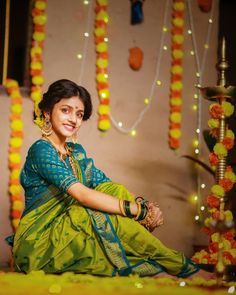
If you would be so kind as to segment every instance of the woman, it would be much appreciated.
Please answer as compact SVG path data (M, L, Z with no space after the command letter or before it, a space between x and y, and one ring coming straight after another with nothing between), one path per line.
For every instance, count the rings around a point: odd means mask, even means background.
M25 192L25 208L21 221L14 237L13 249L14 263L16 271L28 273L33 270L43 270L48 273L61 273L67 271L107 276L137 274L141 276L168 274L181 277L187 277L199 272L199 268L181 253L171 250L165 246L149 232L163 223L162 213L156 204L134 197L124 186L114 183L101 171L95 167L92 159L88 158L82 146L66 141L71 137L75 136L82 122L90 118L92 107L90 96L87 90L71 81L63 79L55 82L48 89L39 105L44 119L44 124L42 128L42 138L35 142L29 150L21 175L21 182Z

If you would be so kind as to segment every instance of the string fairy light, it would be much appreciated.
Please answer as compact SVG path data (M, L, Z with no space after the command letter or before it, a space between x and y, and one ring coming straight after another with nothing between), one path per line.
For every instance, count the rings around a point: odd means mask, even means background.
M191 0L187 0L187 5L189 24L190 28L189 28L188 32L191 37L193 49L189 53L194 57L196 69L196 86L200 87L203 81L203 76L205 69L206 63L206 59L209 48L209 44L211 36L213 22L215 10L215 4L213 0L210 16L208 19L208 24L206 36L203 48L203 53L201 61L200 60L198 47L197 45L195 29L192 11ZM194 145L194 152L197 157L201 156L202 136L201 138L202 122L202 98L199 90L197 90L197 93L194 93L193 97L196 101L194 103L196 106L196 110L197 114L196 119L196 129L195 129L197 145ZM200 173L197 169L197 185L196 183L198 199L197 206L197 211L200 218L196 221L202 221L202 212L201 208L202 204L201 191L202 190Z

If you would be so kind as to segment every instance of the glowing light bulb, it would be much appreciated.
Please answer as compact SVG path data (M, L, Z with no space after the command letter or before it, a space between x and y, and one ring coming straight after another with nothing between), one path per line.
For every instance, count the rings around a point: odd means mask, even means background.
M196 111L198 107L197 106L195 103L192 107L192 110L195 111Z
M148 105L150 101L149 98L145 98L144 101L145 104Z
M108 23L109 20L108 17L106 17L103 19L105 23Z
M159 87L161 85L161 81L159 80L157 80L156 83Z
M200 134L198 133L200 133L200 129L198 127L196 130L196 133Z
M198 147L199 143L198 139L194 139L192 142L192 143L195 148Z
M192 49L190 52L190 56L191 54L192 56L196 54L195 53Z
M192 33L192 31L190 29L187 31L190 36Z
M196 194L194 197L195 202L196 201L198 200L198 196Z
M136 136L137 133L136 130L132 130L131 132L131 136L134 136L132 137Z
M87 32L85 32L84 35L85 37L89 37L89 33Z
M107 97L106 93L102 92L101 94L102 98L106 98Z
M107 73L103 75L105 76L103 77L108 78L108 74Z
M123 124L120 120L118 123L119 128L120 127L124 126L123 125Z
M80 59L82 59L82 54L77 54L77 58Z
M89 2L88 0L84 0L83 2L86 6L87 4L88 6Z
M186 282L185 281L181 281L179 284L180 287L185 287L186 286Z
M213 23L213 20L211 18L207 21L211 24Z
M167 32L168 30L168 28L164 26L163 29L162 27L163 32Z
M209 45L208 44L204 44L204 48L207 49L209 48Z
M198 72L196 72L196 77L200 77L200 73Z
M203 183L201 185L202 190L203 189L207 186Z
M197 221L200 219L199 215L196 215L195 218L196 222Z
M198 94L195 93L193 97L196 99L198 98Z
M202 211L206 210L205 209L205 206L201 206L200 209Z
M194 154L199 154L199 149L196 148L194 152L196 153Z
M108 42L109 40L106 36L104 39L104 42Z
M167 50L168 49L167 46L163 46L163 50Z

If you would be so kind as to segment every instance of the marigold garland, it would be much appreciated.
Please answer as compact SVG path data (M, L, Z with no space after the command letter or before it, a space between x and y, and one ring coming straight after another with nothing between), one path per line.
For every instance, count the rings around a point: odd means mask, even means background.
M94 31L96 50L96 78L97 90L100 102L98 109L99 120L98 123L98 129L105 132L111 127L110 118L110 96L108 80L108 70L107 72L108 64L108 45L106 41L107 35L107 25L109 17L107 10L108 0L97 0L95 10L95 26Z
M9 148L8 165L10 170L9 183L9 188L10 208L10 218L13 231L15 231L19 223L22 213L24 205L23 204L23 197L19 178L20 174L21 164L21 148L23 141L23 131L22 112L23 108L22 105L23 101L22 97L20 93L19 86L17 81L11 79L7 79L5 83L6 88L7 92L11 98L11 105L10 126L11 130L9 144Z
M32 12L33 21L34 27L34 31L32 37L32 44L30 52L31 60L30 68L31 80L32 84L30 97L34 102L34 111L36 117L34 121L41 128L43 123L41 116L41 112L38 106L39 103L42 98L42 86L44 82L44 79L42 71L43 69L43 62L42 64L43 56L43 51L45 36L45 25L47 21L47 16L45 11L47 4L47 0L36 0Z
M169 128L169 145L171 149L176 149L180 147L181 127L182 116L181 113L182 100L183 78L183 67L182 67L184 52L183 54L184 31L184 20L185 0L173 0L172 11L172 47L171 45L172 53L171 80L170 91L170 114L169 119L170 123Z
M227 223L231 223L233 220L233 213L229 210L222 210L221 205L222 204L221 200L225 195L229 191L233 188L233 186L236 181L236 176L229 164L226 168L225 173L223 178L219 180L219 183L212 186L211 191L206 200L210 217L206 218L204 224L205 225L202 230L209 235L210 239L208 250L202 250L193 256L193 260L198 263L211 264L216 264L218 260L219 243L223 244L223 264L236 264L236 241L234 240L235 230L231 229L222 234L213 230L212 225L219 220L223 220ZM219 128L219 120L222 115L228 117L232 115L234 111L234 106L228 102L223 102L222 104L216 103L210 105L209 110L212 118L208 120L208 124L211 129L211 134L217 138L219 133L218 126ZM213 151L209 156L209 161L213 169L216 170L219 160L228 155L228 151L234 146L234 135L233 131L227 128L225 136L223 140L215 144Z

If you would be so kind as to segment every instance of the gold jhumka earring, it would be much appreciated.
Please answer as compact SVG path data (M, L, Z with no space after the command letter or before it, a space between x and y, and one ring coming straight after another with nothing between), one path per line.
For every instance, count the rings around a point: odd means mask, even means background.
M44 123L41 129L42 135L47 137L48 136L52 134L52 125L48 116L47 115L44 119Z
M71 137L71 141L75 144L79 143L78 142L78 134L76 131Z

